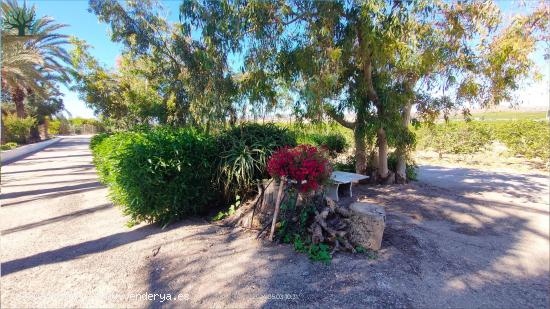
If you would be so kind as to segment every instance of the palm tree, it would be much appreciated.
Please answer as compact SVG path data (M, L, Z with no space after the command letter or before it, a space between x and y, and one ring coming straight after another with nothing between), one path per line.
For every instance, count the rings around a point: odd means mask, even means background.
M51 91L57 88L52 86L56 82L65 82L69 80L67 64L71 63L70 58L64 46L69 44L68 36L55 32L67 25L56 24L53 18L47 16L36 18L35 7L27 7L25 2L22 6L15 0L2 1L2 68L1 72L2 82L2 88L9 92L16 107L18 117L24 118L26 114L24 99L31 94L44 98L51 94Z

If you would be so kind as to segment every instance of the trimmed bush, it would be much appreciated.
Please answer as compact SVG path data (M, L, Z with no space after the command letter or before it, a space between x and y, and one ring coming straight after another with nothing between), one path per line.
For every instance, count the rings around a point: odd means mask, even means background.
M14 142L18 144L25 144L30 136L30 129L36 125L36 119L32 117L23 118L19 118L14 114L10 115L5 115L2 119L4 127L4 132L5 142Z
M92 150L98 145L105 139L112 135L111 133L100 133L93 136L90 141L90 149Z
M103 136L97 137L92 149L96 166L102 182L108 185L113 202L122 207L124 214L130 216L129 226L142 222L155 222L165 225L192 215L205 214L212 206L217 197L218 190L213 182L213 174L216 169L218 157L216 147L213 139L190 129L157 128L149 131L116 133L108 137Z

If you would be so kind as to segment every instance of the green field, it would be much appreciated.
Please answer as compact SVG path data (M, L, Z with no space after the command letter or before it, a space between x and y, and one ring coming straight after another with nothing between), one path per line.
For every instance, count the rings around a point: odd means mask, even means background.
M527 120L525 119L532 120L538 120L546 118L546 112L542 111L533 112L511 111L504 111L500 112L493 112L473 113L471 117L474 120ZM449 118L455 120L463 120L463 115L459 114L458 115L454 115Z

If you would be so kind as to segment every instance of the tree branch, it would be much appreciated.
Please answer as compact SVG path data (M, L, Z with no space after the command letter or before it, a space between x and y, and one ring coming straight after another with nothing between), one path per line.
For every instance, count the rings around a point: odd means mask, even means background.
M360 51L362 62L363 76L366 88L367 95L368 99L372 101L379 108L379 98L375 89L374 88L372 78L372 63L371 56L364 41L363 35L363 31L359 22L356 26L357 28L357 34Z
M343 115L339 113L331 106L327 104L325 104L324 108L327 115L337 122L341 125L345 127L353 130L355 126L355 122L352 122L345 120L344 115Z

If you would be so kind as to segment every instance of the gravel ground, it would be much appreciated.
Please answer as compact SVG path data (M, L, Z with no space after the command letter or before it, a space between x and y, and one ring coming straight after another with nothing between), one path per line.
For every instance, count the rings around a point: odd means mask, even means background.
M0 307L180 307L358 307L381 308L393 307L434 308L547 308L549 304L549 214L547 177L533 174L507 174L448 168L422 167L420 173L421 182L400 186L359 186L354 189L354 198L344 198L343 203L361 200L376 202L385 206L388 215L383 247L376 256L338 254L330 265L311 262L304 255L295 253L290 246L268 244L254 239L256 234L212 225L201 219L190 219L163 230L153 225L141 225L131 228L125 227L126 218L108 201L106 188L98 183L88 147L89 137L70 137L36 154L2 167L2 205L0 209L1 251Z

